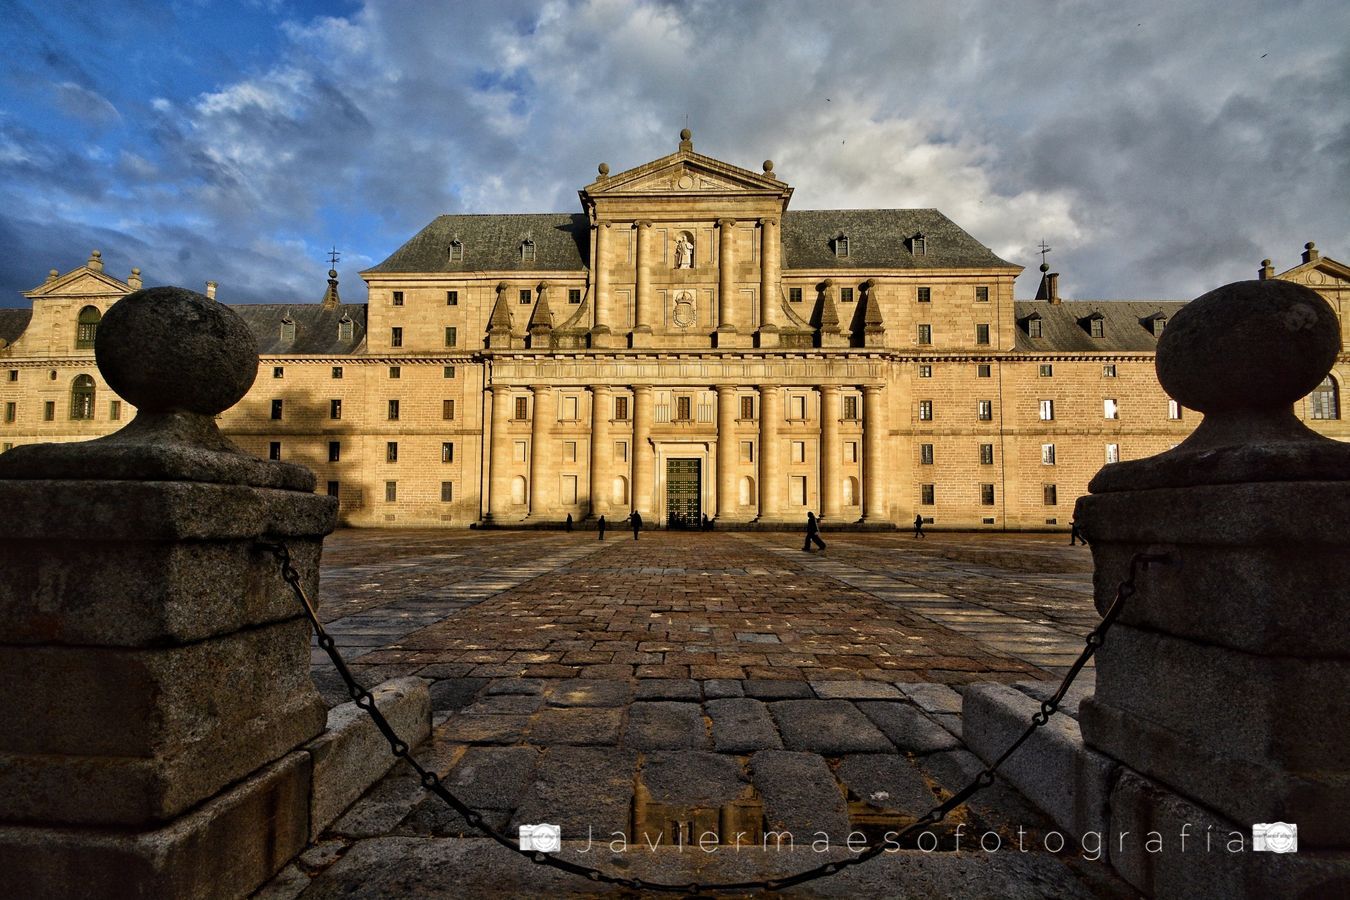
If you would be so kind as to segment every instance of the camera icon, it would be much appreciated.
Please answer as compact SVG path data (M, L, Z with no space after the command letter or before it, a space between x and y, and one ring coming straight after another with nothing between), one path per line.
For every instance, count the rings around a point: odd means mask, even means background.
M523 852L534 852L555 853L560 849L561 837L561 828L557 825L542 823L538 824L523 824L519 826L518 838L519 850Z
M1275 822L1273 823L1254 823L1253 828L1253 851L1281 853L1297 852L1297 824Z

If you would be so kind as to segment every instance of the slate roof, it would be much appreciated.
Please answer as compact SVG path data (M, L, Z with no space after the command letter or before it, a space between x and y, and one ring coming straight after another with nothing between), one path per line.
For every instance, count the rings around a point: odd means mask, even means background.
M1016 350L1027 352L1113 352L1152 351L1156 349L1157 338L1148 327L1149 321L1160 312L1169 319L1185 305L1186 301L1137 300L1133 301L1066 301L1056 304L1040 301L1015 301ZM1087 322L1094 315L1102 316L1103 336L1098 338L1091 337ZM1041 337L1032 337L1028 334L1027 321L1033 314L1041 316Z
M240 315L254 334L259 355L339 355L356 353L365 347L367 308L366 304L343 304L334 309L325 309L321 303L308 304L251 304L231 305L230 309ZM350 316L353 326L351 341L339 341L339 322L343 315ZM282 323L287 316L295 323L295 340L282 340Z
M589 226L584 213L529 214L442 215L438 217L370 272L465 272L488 271L583 271L589 266ZM527 237L535 243L535 260L522 260L521 244ZM457 238L464 244L463 260L450 260L450 243Z
M936 209L852 209L848 210L803 210L785 212L782 223L783 269L824 268L852 269L861 268L940 268L1005 267L1014 265L1000 258ZM849 256L840 258L835 255L833 239L840 234L848 236ZM917 255L910 251L908 239L919 234L926 238L926 253Z
M0 339L8 344L12 343L22 335L31 319L33 309L5 308L0 310Z

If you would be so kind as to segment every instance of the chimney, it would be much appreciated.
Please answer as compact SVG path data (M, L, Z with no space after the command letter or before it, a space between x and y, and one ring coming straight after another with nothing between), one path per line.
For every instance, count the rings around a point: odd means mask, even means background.
M215 299L216 295L217 285L216 281L207 281L205 293L209 299Z
M96 272L102 272L104 267L102 262L100 250L94 249L86 266Z
M1267 258L1262 260L1260 269L1258 275L1258 280L1268 280L1274 277L1273 265L1271 259Z
M1320 258L1320 253L1315 246L1315 242L1309 241L1304 246L1304 251L1302 255L1302 259L1304 263L1311 262Z
M1048 282L1049 302L1053 305L1057 305L1061 303L1058 291L1058 281L1059 273L1052 272L1047 275Z
M128 279L128 284L132 289L133 291L142 289L141 269L137 268L132 268L131 273Z

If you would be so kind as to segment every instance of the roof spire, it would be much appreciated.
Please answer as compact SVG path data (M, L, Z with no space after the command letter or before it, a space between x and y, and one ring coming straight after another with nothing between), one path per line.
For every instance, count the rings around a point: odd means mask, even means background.
M328 272L328 286L322 303L324 310L332 310L337 308L341 303L338 290L338 274L335 267L340 258L340 254L334 246L329 254L330 268Z

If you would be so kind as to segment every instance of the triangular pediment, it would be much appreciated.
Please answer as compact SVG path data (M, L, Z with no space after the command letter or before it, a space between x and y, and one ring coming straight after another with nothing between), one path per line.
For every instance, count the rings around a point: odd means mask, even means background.
M1350 267L1333 259L1322 257L1304 263L1276 276L1282 280L1292 281L1314 287L1350 285Z
M24 293L26 297L34 299L49 297L77 297L120 296L130 293L132 289L130 285L87 266L77 268Z
M753 172L700 154L682 151L629 170L597 180L583 189L583 193L594 197L638 194L642 195L663 194L696 195L710 193L726 194L731 193L768 194L777 195L790 192L790 188L771 175Z

